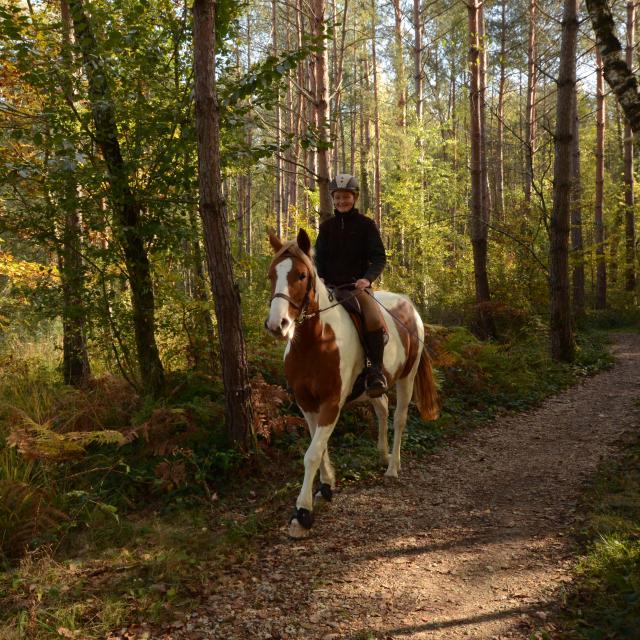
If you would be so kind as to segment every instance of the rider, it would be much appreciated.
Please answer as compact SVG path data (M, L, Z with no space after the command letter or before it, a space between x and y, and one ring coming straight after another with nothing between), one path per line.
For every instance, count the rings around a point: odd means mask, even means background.
M317 237L315 258L318 274L329 286L338 287L344 292L345 285L351 285L361 308L364 321L364 339L367 355L371 365L366 378L366 390L369 397L379 397L387 391L387 382L382 370L385 326L380 307L373 297L371 284L381 273L386 263L385 249L378 229L373 220L361 214L355 206L359 193L359 186L356 178L349 174L339 174L329 182L329 189L334 203L334 216L322 223Z

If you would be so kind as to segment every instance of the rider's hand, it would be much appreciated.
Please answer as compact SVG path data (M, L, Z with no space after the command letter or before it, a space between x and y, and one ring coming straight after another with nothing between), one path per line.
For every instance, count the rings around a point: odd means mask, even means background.
M371 283L368 279L364 278L360 278L362 279L358 279L355 283L356 288L360 289L364 289L370 287Z

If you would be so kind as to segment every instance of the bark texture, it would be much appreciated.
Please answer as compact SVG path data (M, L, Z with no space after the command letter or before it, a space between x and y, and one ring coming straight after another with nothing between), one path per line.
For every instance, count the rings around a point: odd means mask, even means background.
M85 320L86 315L83 302L83 294L85 287L85 277L81 251L82 243L81 222L78 207L77 185L73 170L68 170L64 183L61 201L64 217L62 232L62 245L58 252L58 257L63 299L62 319L63 329L63 378L65 384L80 387L87 383L91 375L85 335ZM62 56L66 77L63 87L67 101L73 104L73 91L70 80L74 72L71 48L72 42L72 21L67 0L61 0ZM70 168L74 166L75 149L71 147L67 164Z
M328 52L323 40L321 45L313 55L315 74L315 102L314 107L319 139L317 153L317 180L320 197L320 218L321 222L331 217L333 209L332 202L328 187L329 183L329 148L330 144L329 135L329 87L328 64ZM311 4L313 33L316 38L322 37L325 32L325 15L326 5L325 0L312 0Z
M530 206L534 173L537 138L536 123L536 97L537 71L536 58L537 54L536 35L536 0L530 0L529 9L528 67L526 115L525 124L526 150L526 167L524 192L526 205Z
M416 110L416 117L418 122L422 122L423 98L423 83L422 60L422 28L421 5L421 0L413 0L413 16L414 38L413 54L414 64L414 82Z
M488 221L486 217L488 210L485 204L485 187L482 152L484 148L482 127L483 121L481 91L482 86L481 73L482 67L481 60L480 35L481 31L479 21L481 16L480 3L474 0L468 6L469 48L469 57L471 85L470 90L471 170L471 213L470 228L473 253L477 316L476 322L478 335L484 339L496 334L489 306L490 292L487 269L488 237Z
M250 391L245 344L243 336L239 293L233 277L229 236L226 218L226 209L221 190L219 116L215 82L215 0L196 0L193 6L193 18L196 129L198 141L198 165L200 198L199 207L203 228L208 266L218 322L223 381L225 392L226 426L230 439L238 449L249 449L252 442Z
M499 78L498 101L496 154L497 158L496 177L496 210L500 220L504 222L505 212L504 189L504 113L506 78L506 40L507 36L506 31L507 27L506 14L506 10L507 4L506 0L502 0L501 5L500 57L500 73Z
M622 47L616 35L611 8L608 0L586 0L586 4L596 37L597 45L603 60L604 77L616 96L632 129L637 137L640 130L640 95L638 91L638 82L632 71L622 56Z
M579 117L577 101L577 91L574 91L573 104L572 176L571 213L571 234L572 272L572 305L574 317L583 315L585 307L585 286L583 234L582 225L582 209L581 205L582 195L580 146L579 137Z
M372 69L373 83L373 109L374 131L374 218L379 229L382 229L381 175L380 120L379 109L378 75L377 62L377 52L376 47L377 43L376 28L377 15L376 6L376 0L372 0L372 23L371 46Z
M572 175L573 106L576 81L576 48L578 25L577 14L578 0L565 0L562 24L562 36L558 82L556 115L553 208L550 221L550 258L549 265L551 320L551 354L554 359L569 362L574 359L574 344L572 328L569 283L569 259L568 247L570 220L570 202Z
M596 49L597 82L596 137L596 150L595 154L596 164L594 223L596 262L596 286L595 309L606 309L607 287L605 249L605 240L603 218L604 184L604 173L605 167L604 163L606 108L602 59L598 49Z
M633 136L629 119L626 117L624 131L624 172L625 194L625 267L624 272L625 290L632 292L635 288L635 249L634 174L634 147ZM626 63L629 69L633 68L635 37L635 22L636 12L635 1L627 1Z

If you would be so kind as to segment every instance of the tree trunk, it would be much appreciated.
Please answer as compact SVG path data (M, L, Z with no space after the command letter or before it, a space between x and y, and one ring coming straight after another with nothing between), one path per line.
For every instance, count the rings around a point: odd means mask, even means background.
M321 222L331 217L333 210L332 200L329 191L329 148L330 144L329 135L329 97L328 54L324 38L322 43L313 55L315 62L315 110L319 137L317 153L317 179L320 196L320 218ZM316 38L321 38L325 32L325 0L312 0L311 4L313 28L313 33Z
M587 0L586 3L596 37L597 45L602 56L605 79L615 94L633 131L637 137L640 131L640 97L637 80L632 71L621 55L622 47L616 36L613 18L608 0Z
M245 249L246 253L250 258L252 255L252 188L253 184L252 177L252 171L249 167L247 170L244 195L245 197L244 211L245 219L244 225L245 229ZM247 43L246 47L247 63L247 71L250 70L252 63L252 46L251 17L247 13ZM246 128L246 134L247 148L251 150L253 142L253 130L252 123L248 122ZM251 262L250 261L249 274L250 281L252 276Z
M63 224L62 245L59 255L60 274L63 298L62 320L63 328L63 378L65 384L80 387L86 384L91 375L85 335L85 321L86 313L83 303L83 294L85 287L85 280L81 252L81 227L78 206L77 185L73 171L69 171L63 186L62 208L65 216ZM62 24L62 57L66 75L63 88L68 101L73 103L73 91L70 80L74 72L71 48L71 17L66 0L60 1ZM69 160L69 166L73 166L76 158L72 156ZM75 149L71 149L71 154L75 155Z
M628 118L626 118L624 132L624 172L625 196L625 291L631 291L635 290L635 225L634 202L634 188L633 135ZM629 69L633 68L635 37L635 1L627 1L627 8L626 63Z
M529 9L528 67L526 114L525 122L526 156L525 161L526 165L524 190L526 207L530 209L532 188L534 174L537 130L536 123L536 100L537 66L536 61L537 53L536 36L537 32L536 19L536 0L530 0Z
M620 232L623 222L624 207L621 203L617 203L615 207L613 224L611 224L607 243L609 251L609 267L608 278L610 287L616 287L618 281L619 261L619 252ZM624 177L624 135L623 112L618 101L615 102L616 112L616 158L614 174Z
M487 267L488 238L484 204L483 162L482 158L483 142L482 122L481 77L480 13L480 5L478 0L472 0L468 7L469 43L470 89L471 175L471 213L470 228L474 265L477 316L476 321L478 334L483 340L495 334L495 329L489 307L490 295Z
M237 448L244 450L249 449L252 443L252 416L247 361L242 326L239 292L233 277L230 247L225 205L221 192L219 114L215 82L215 0L195 0L193 7L193 24L196 128L198 141L198 166L200 201L199 209L203 227L209 275L214 296L218 323L223 382L225 393L226 424L229 438Z
M423 101L423 87L422 58L422 31L421 4L421 0L413 0L413 7L414 44L413 50L414 62L414 80L416 108L416 115L418 123L422 123Z
M337 33L334 28L333 43L333 78L334 86L332 90L334 103L332 110L332 116L330 130L330 138L333 144L333 174L336 175L346 168L344 142L344 126L342 114L342 89L344 69L345 46L347 27L348 0L344 1L341 21L342 23L339 45L338 42ZM333 24L338 25L337 4L333 1ZM337 141L340 136L342 144L338 146ZM342 155L342 169L338 166Z
M406 119L407 115L406 100L407 89L406 84L406 75L404 61L402 35L402 14L400 4L400 0L392 0L394 11L394 49L393 54L395 74L397 112L397 124L404 130L406 127Z
M506 76L506 8L507 4L506 0L502 0L501 7L500 62L500 70L498 100L498 126L496 152L497 158L496 193L496 203L499 219L503 222L505 218L504 185L504 111Z
M145 391L157 397L164 390L164 374L155 339L155 303L149 262L145 246L139 205L130 185L130 177L120 149L114 104L109 93L105 65L100 55L90 22L84 10L83 0L68 0L77 40L83 55L84 66L89 85L89 96L95 129L96 140L106 163L116 226L114 234L122 245L131 292L134 328L140 372Z
M369 79L368 62L366 58L361 62L361 70L359 122L360 126L360 151L359 156L360 164L361 186L361 195L360 199L362 212L366 215L370 207L370 192L368 174L368 161L370 150L370 136L369 115L365 97L369 95Z
M376 25L377 21L376 0L372 0L372 18L371 49L373 81L374 135L374 218L377 225L380 230L382 229L381 177L380 138L380 127L379 108L378 83L376 41Z
M208 308L209 298L206 287L201 246L198 239L199 231L195 212L193 207L189 207L189 221L193 238L190 244L191 254L191 262L190 269L193 274L193 298L200 303L194 317L194 323L196 327L196 338L193 342L193 358L196 368L213 373L217 370L217 359L215 349L215 334L212 319Z
M274 156L275 164L275 173L274 208L276 219L276 231L279 238L283 236L282 186L282 160L281 162L282 121L280 101L280 92L278 88L278 93L276 101L275 114L276 120L275 124L276 144L276 152ZM277 5L276 0L272 0L272 54L277 57L278 52L277 29Z
M597 108L596 125L597 129L596 150L595 154L596 162L595 198L594 215L595 219L596 267L596 290L595 309L606 309L607 287L605 252L605 242L603 218L604 173L605 167L604 161L606 109L602 58L596 46L597 84Z
M573 111L572 172L571 217L571 245L573 269L572 274L572 287L573 291L572 304L574 317L579 317L584 314L585 304L585 284L582 223L582 211L581 207L582 189L580 172L581 168L579 138L579 117L577 101L577 91L574 91L573 102Z
M550 221L550 251L549 264L551 320L551 354L554 359L569 362L574 359L574 345L572 329L569 284L568 251L571 182L573 111L573 98L576 82L576 46L578 26L577 14L578 0L565 0L562 25L562 35L557 95L553 200L553 208Z
M479 3L478 20L480 54L479 61L480 67L479 71L480 75L480 104L481 126L481 142L482 146L481 153L482 163L483 203L483 219L488 231L488 226L490 221L491 205L488 170L487 146L486 105L486 85L487 87L486 74L487 65L486 58L487 44L485 36L484 5L484 1Z

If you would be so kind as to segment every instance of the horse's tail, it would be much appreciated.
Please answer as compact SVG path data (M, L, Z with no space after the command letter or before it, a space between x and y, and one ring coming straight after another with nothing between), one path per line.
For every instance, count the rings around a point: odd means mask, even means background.
M413 399L423 420L434 420L438 418L440 410L437 391L430 358L425 347L423 348L419 364L414 383Z

